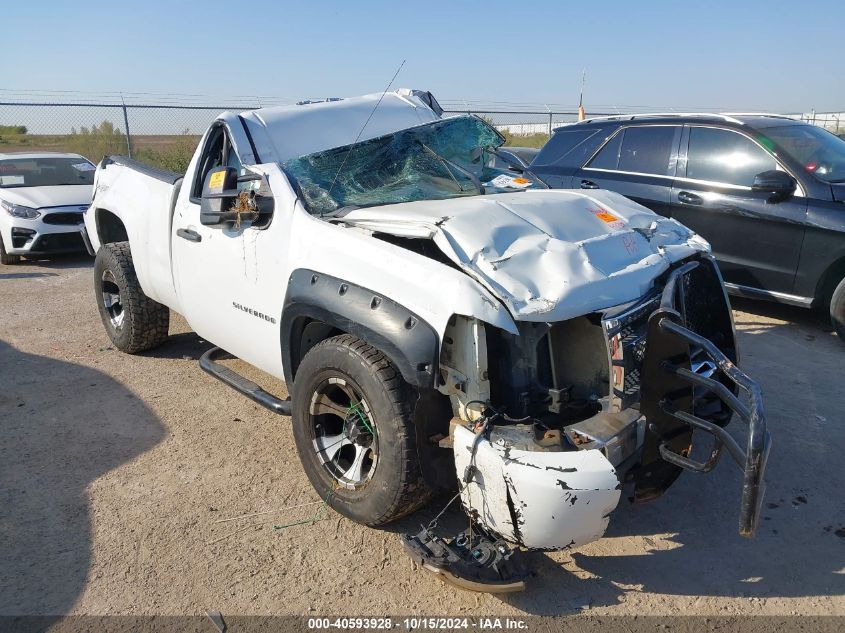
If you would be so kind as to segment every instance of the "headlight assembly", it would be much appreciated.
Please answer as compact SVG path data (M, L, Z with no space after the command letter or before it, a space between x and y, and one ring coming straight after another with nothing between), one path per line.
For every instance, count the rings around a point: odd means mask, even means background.
M3 201L0 201L0 205L7 213L13 217L25 219L35 219L40 216L40 212L32 208Z

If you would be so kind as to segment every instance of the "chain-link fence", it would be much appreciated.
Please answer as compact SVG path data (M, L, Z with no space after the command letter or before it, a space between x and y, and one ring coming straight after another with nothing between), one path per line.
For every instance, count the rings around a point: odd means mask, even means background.
M818 112L812 111L808 113L789 114L789 116L826 129L831 132L838 135L845 135L845 112Z
M0 152L21 151L50 151L78 153L96 162L107 154L123 154L160 167L180 172L185 170L200 136L215 118L223 111L244 111L260 107L258 103L235 103L215 106L195 105L100 103L67 102L63 103L31 102L10 99L0 102ZM509 145L539 147L543 145L554 128L577 120L577 111L522 109L478 109L467 103L459 105L450 103L446 107L449 114L469 113L481 116L502 132ZM826 128L835 133L845 133L845 121L840 124L841 113L830 112L822 113L812 112L788 115ZM589 112L590 117L623 112L599 113Z
M78 153L96 162L107 154L123 154L173 171L184 171L202 133L221 112L227 110L240 111L255 109L255 105L203 106L133 105L94 103L60 103L0 102L0 152L19 151L49 151Z

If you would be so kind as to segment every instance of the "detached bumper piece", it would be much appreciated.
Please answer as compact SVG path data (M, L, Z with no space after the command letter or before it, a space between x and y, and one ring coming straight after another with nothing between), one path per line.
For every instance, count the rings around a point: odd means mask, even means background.
M408 555L425 569L437 574L446 582L462 589L487 593L506 593L524 591L527 574L513 559L516 550L502 540L497 540L487 535L480 527L459 533L454 539L441 539L425 528L415 535L402 534L400 540Z
M683 290L691 283L686 277L698 267L699 262L692 262L674 271L667 281L659 308L649 316L648 343L643 364L642 409L648 421L648 434L645 451L656 452L667 465L695 472L706 473L712 471L725 449L744 472L740 507L739 532L741 536L753 536L757 526L765 488L764 475L771 442L767 428L760 386L740 369L711 339L690 329ZM748 427L745 450L723 427L730 417L697 415L702 402L713 403L717 399ZM697 461L689 457L693 429L713 436L713 446L707 461Z

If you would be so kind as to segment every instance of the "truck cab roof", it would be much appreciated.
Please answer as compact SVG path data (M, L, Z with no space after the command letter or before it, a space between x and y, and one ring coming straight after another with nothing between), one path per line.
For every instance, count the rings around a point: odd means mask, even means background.
M391 92L377 93L351 98L302 103L297 105L272 107L240 113L255 141L257 150L262 162L276 161L280 162L321 151L379 137L396 131L438 120L442 111L430 93L416 90L401 89Z

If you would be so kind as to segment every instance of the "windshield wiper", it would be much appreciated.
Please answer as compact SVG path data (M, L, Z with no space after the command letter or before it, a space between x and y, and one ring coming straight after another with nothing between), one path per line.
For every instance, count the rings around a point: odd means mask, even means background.
M448 166L451 166L464 175L469 178L482 195L485 193L485 189L479 178L464 168L450 160L444 157L426 145L425 143L418 141L423 148L425 150L430 153L447 166L447 171L452 179L462 192L465 190L463 188L454 176Z

